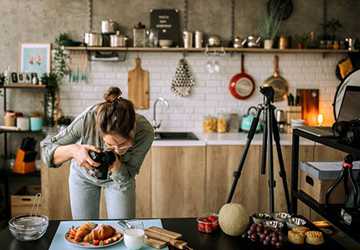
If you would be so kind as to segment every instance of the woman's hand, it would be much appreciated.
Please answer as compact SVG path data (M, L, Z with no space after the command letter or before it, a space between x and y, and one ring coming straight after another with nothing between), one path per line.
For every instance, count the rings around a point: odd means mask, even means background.
M89 155L89 151L94 151L99 152L99 151L96 147L92 145L88 145L74 144L74 149L72 154L73 154L72 158L77 162L79 166L87 168L92 169L95 167L101 166L100 165L100 163L98 163L92 160Z

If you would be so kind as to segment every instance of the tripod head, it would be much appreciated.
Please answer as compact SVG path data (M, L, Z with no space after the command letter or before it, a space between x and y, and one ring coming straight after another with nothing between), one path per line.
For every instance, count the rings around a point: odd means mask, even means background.
M273 87L269 86L265 86L267 87L260 87L260 93L262 93L266 98L269 103L273 102L274 100L274 93L275 95Z

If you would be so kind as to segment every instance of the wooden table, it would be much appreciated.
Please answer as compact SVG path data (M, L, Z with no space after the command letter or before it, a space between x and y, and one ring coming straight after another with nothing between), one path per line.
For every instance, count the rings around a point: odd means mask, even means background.
M260 244L254 243L240 237L231 237L226 235L220 230L212 234L205 234L197 231L196 223L196 219L192 218L178 218L176 219L162 219L163 227L183 234L183 237L194 250L217 250L259 249L276 249L269 247L265 247ZM7 228L0 231L0 241L1 249L22 250L47 250L49 247L59 225L59 221L50 221L48 229L45 235L39 240L32 242L19 242L13 237ZM332 249L340 250L344 248L330 238L326 238L326 244L321 247L297 246L291 244L285 245L283 249L314 249L318 250L323 249L331 250Z

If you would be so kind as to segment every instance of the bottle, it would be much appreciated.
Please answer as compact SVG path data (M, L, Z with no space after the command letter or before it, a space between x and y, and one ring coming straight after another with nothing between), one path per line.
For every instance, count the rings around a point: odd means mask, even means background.
M133 47L145 47L146 43L146 34L145 25L143 25L140 21L133 29Z
M217 122L217 132L220 133L226 133L228 128L228 119L226 115L224 114L226 113L221 113L218 115Z

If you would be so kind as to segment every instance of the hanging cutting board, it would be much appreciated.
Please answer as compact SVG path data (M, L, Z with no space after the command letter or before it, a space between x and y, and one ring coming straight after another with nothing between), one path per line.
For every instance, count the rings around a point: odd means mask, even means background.
M141 68L141 60L138 56L135 60L135 68L129 71L128 74L128 99L132 101L136 109L149 109L149 72Z

